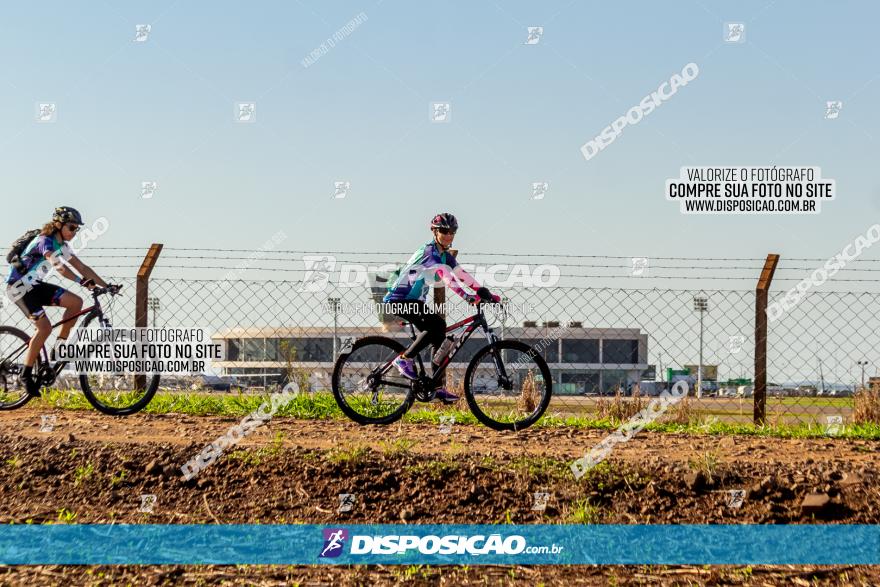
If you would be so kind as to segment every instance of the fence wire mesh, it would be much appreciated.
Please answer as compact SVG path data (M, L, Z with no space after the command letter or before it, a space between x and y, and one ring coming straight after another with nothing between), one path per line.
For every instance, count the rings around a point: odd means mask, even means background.
M492 272L476 266L475 277L505 298L506 311L487 310L490 326L501 339L518 339L540 349L551 370L554 394L548 413L563 416L626 418L681 379L688 385L688 397L663 418L689 423L752 422L754 400L756 283L763 259L672 259L655 261L649 277L638 276L646 260L572 256L557 264L531 263L519 274L514 266ZM328 392L335 358L359 337L377 333L409 343L409 334L394 317L384 316L377 302L385 291L384 277L406 257L386 254L359 260L354 252L331 256L336 267L317 272L304 255L262 251L181 255L173 252L161 258L149 286L149 327L204 327L225 347L225 359L212 364L211 378L163 377L162 388L176 389L264 390L283 386L296 374L305 373L310 392ZM880 293L810 292L794 307L768 322L766 421L781 424L811 423L830 428L859 420L858 395L875 373ZM115 326L135 326L135 265L118 265L120 258L135 258L129 251L120 254L94 250L91 263L101 274L114 275L127 294L106 308ZM450 365L448 385L458 386L470 358L487 342L479 332L457 354ZM471 315L474 309L449 291L446 296L447 325ZM778 302L799 273L787 278L782 264L769 303ZM29 330L27 319L5 300L3 322ZM540 277L536 267L550 266L558 273L552 283ZM721 284L711 290L686 287L696 282ZM344 264L350 261L357 265L345 274Z

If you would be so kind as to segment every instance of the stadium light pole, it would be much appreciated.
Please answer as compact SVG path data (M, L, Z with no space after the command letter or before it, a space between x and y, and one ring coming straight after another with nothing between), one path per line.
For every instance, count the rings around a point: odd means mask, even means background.
M703 357L703 320L704 314L708 309L708 298L701 296L696 296L693 298L694 310L699 311L700 319L699 344L699 358L697 378L697 384L696 397L700 399L702 391L702 379Z
M335 364L337 357L337 346L338 342L337 327L337 321L340 298L336 297L330 297L328 300L331 310L333 313L333 343L332 347L333 357L333 363Z
M868 361L857 361L857 364L860 366L861 370L861 389L864 390L865 388L865 368L868 364Z
M156 326L156 319L157 313L160 308L160 301L158 297L148 297L148 307L152 312L152 327L155 328Z

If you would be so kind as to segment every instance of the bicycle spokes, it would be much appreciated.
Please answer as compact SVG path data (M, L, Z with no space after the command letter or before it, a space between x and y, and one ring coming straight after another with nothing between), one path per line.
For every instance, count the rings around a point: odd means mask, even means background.
M341 408L351 417L360 423L385 423L400 416L408 407L412 391L412 384L389 363L399 354L400 350L392 346L390 342L378 342L374 344L355 346L351 352L341 357L334 373L334 391Z
M102 405L112 409L121 409L135 404L144 396L147 391L134 375L130 374L91 374L87 375L88 385L91 393ZM146 378L149 383L151 376L147 375Z
M0 409L13 409L26 403L29 399L22 378L24 367L23 363L27 349L28 339L22 332L12 329L3 328L0 332Z
M542 368L535 360L531 352L506 347L503 353L499 351L484 353L474 367L469 382L473 399L479 411L489 419L500 424L513 424L529 420L534 415L544 408L544 396L549 394L548 385ZM505 361L501 360L503 354Z

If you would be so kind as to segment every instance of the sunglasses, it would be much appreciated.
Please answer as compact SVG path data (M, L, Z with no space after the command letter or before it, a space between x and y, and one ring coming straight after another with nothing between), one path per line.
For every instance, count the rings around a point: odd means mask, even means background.
M452 234L453 235L458 231L446 228L439 227L435 230L438 230L441 234L446 235Z
M80 225L74 224L69 223L65 225L66 228L72 232L76 232L80 229Z

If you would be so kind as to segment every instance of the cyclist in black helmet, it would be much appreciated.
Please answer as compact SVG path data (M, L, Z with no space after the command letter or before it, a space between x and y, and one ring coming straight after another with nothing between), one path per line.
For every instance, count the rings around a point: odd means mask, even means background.
M29 394L39 395L39 387L33 375L33 367L43 346L51 331L51 324L45 313L44 306L59 306L65 309L64 318L72 316L82 309L83 302L80 297L54 284L42 281L47 272L47 261L61 275L90 289L96 286L108 287L106 283L89 267L73 254L67 243L74 238L83 223L80 213L74 208L63 206L55 209L52 220L44 225L37 236L30 241L19 256L17 263L11 265L7 281L7 295L35 325L36 333L31 339L24 361L23 382ZM58 336L59 342L67 339L76 321L72 320L62 325Z
M442 279L447 286L471 304L476 304L482 301L479 295L469 293L460 285L459 280L475 291L481 287L474 278L463 270L452 255L447 254L458 228L457 218L449 213L440 213L433 217L430 226L434 238L419 248L400 271L399 275L393 283L389 283L388 291L382 302L393 303L390 313L397 315L411 322L420 332L415 341L393 362L401 374L410 379L417 378L412 359L430 343L436 352L445 338L446 323L443 317L429 310L425 300L430 286L425 280ZM455 402L458 396L444 389L438 389L435 397L446 403ZM501 298L493 293L490 301L499 302ZM437 365L432 361L432 368L436 371Z

